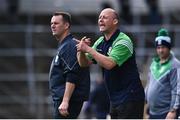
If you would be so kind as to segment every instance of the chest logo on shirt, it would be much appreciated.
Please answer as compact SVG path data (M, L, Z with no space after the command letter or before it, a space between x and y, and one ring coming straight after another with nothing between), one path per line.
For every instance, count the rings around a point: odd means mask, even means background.
M57 54L55 58L55 63L57 63L59 58L59 56Z
M111 51L112 49L112 47L109 47L108 51L108 55Z

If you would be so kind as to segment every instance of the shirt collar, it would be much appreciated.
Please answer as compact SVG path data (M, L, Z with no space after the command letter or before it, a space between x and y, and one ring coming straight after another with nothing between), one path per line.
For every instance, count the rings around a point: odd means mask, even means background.
M111 39L107 40L106 39L104 36L104 41L108 42L112 42L113 41L118 37L120 31L121 30L117 29L110 38Z
M58 46L64 43L69 39L73 38L72 34L71 33L67 35L62 41L58 43Z

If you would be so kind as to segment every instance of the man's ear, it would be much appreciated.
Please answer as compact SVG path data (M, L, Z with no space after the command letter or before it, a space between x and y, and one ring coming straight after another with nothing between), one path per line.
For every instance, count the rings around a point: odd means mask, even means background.
M67 21L65 24L65 28L67 29L71 26L70 25Z
M113 22L114 24L118 24L118 20L116 19L114 19Z

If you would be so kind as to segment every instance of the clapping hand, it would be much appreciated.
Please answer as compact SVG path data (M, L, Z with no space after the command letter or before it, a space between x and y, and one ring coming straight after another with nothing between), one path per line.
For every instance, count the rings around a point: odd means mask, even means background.
M86 36L84 37L80 40L77 40L76 38L77 45L76 45L78 53L79 51L83 52L87 52L88 51L88 47L89 47L91 43L90 38L87 38Z

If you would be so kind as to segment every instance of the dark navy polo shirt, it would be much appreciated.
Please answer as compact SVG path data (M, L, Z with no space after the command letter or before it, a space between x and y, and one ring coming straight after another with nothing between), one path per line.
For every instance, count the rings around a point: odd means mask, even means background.
M110 70L109 70L102 68L103 70L103 76L107 85L107 86L109 93L110 99L112 103L113 106L116 106L125 102L131 101L135 101L144 100L145 97L144 92L144 88L143 88L140 80L138 71L135 58L135 53L133 53L133 55L129 58L120 66L116 65L115 67ZM110 47L112 46L113 42L118 36L120 32L120 30L117 30L112 36L109 40L105 40L105 36L103 41L96 47L99 53L108 56L107 54Z
M90 90L90 76L89 69L88 67L84 68L81 68L78 63L76 55L77 54L76 45L77 44L72 35L71 34L66 37L65 37L63 41L58 44L58 47L57 52L53 59L50 70L49 75L49 85L53 100L58 100L62 99L63 95L64 95L65 87L66 82L70 82L75 84L76 86L71 98L70 99L83 101L88 99Z

